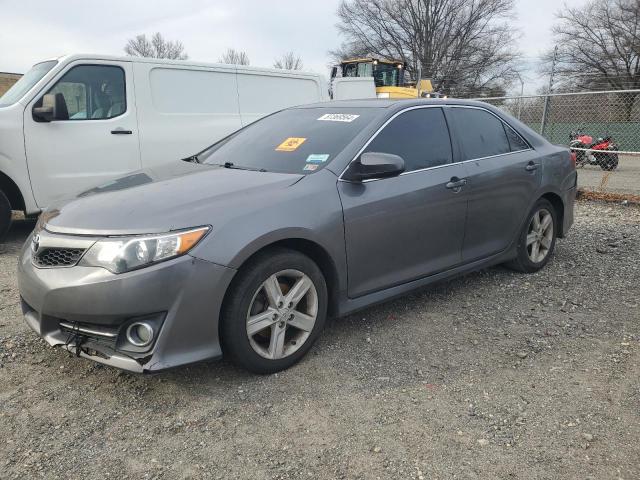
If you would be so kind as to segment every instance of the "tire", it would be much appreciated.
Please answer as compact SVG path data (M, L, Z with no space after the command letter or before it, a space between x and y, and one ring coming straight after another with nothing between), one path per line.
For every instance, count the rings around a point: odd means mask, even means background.
M279 248L269 250L259 254L242 267L231 285L223 306L220 329L223 354L235 364L252 372L262 374L274 373L288 368L295 364L307 353L319 336L326 320L328 299L326 281L319 267L308 257L297 251ZM295 292L306 291L298 300Z
M553 253L556 241L558 228L556 211L551 203L545 199L541 198L535 204L528 215L527 220L523 228L518 237L517 252L516 258L506 264L509 268L526 273L532 273L541 269L547 264ZM546 228L536 230L534 218L538 215L538 223L541 225L547 222L547 213L550 218L549 223ZM535 255L535 248L534 244L538 246L537 255ZM529 243L534 236L535 239L533 243Z
M0 190L0 242L2 242L8 232L11 225L12 217L12 211L10 203L5 194Z
M598 162L602 170L608 171L612 171L616 169L618 165L619 160L618 158L618 154L599 154L598 158Z

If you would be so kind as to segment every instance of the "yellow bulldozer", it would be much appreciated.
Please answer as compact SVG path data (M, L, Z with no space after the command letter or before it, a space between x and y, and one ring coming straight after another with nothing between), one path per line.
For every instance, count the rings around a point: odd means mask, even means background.
M348 59L333 67L331 71L331 83L337 77L373 77L377 98L414 98L435 96L430 79L423 79L416 83L405 82L405 64L401 61L381 59L369 57Z

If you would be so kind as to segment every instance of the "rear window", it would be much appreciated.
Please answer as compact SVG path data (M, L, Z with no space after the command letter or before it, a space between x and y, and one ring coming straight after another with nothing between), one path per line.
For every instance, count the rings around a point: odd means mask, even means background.
M473 108L456 107L451 109L451 114L457 126L457 130L463 150L463 160L477 159L511 152L511 148L501 120L484 110Z
M198 161L208 164L224 164L229 161L236 166L273 172L307 174L320 170L330 163L381 110L372 108L310 108L284 110L256 122L215 144L198 155Z

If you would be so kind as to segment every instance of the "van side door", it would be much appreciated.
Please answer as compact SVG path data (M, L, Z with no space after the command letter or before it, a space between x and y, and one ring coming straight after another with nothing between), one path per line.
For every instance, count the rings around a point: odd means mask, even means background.
M462 250L462 261L466 263L496 254L508 248L515 238L540 186L542 168L537 154L517 132L494 114L483 108L464 106L451 106L446 110L454 126L454 138L459 144L468 182L469 205L466 222L464 243Z
M140 160L135 102L131 66L130 62L77 61L70 64L37 95L28 104L24 111L24 130L26 155L32 188L37 205L43 208L64 197L69 197L114 178L140 168ZM55 114L52 118L44 119L33 112L48 99L55 101Z
M179 161L201 151L240 128L241 124L238 103L237 84L235 66L222 65L213 67L141 62L133 62L140 133L141 162L145 168L160 164Z
M257 70L250 67L238 66L237 76L238 82L238 94L242 126L245 126L265 116L288 107L299 105L314 103L324 100L323 87L315 77L296 73L279 73Z

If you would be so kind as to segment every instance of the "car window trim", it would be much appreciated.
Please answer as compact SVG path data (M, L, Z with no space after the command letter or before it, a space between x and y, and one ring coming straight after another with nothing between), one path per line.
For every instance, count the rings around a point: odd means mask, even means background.
M64 76L75 68L84 66L107 67L117 68L121 70L124 78L123 88L124 86L124 111L115 116L106 118L92 118L78 119L52 120L56 122L62 122L99 121L111 120L119 117L128 112L127 89L127 73L122 65L106 63L72 63L68 69L62 71L58 78L55 79L51 87L42 90L46 91L41 96L39 92L35 97L35 101L36 103L45 95L54 88L64 77Z
M349 183L355 183L351 181L343 179L343 175L349 167L364 151L369 145L381 132L386 126L399 116L404 113L412 110L432 108L438 108L443 109L448 105L417 105L406 108L395 113L378 128L350 161L338 177L338 181ZM447 163L430 167L427 167L406 172L402 172L399 176L402 176L448 166L456 164L455 160L453 157L454 152L453 145L453 139L451 133L451 129L448 123L445 112L443 111L451 145L452 151L452 161ZM380 178L378 179L367 179L357 183L368 183L374 181L385 180L385 178Z
M496 117L499 121L508 126L530 147L522 150L513 151L487 156L460 161L452 160L454 161L445 164L404 172L398 176L402 176L449 166L454 165L460 165L465 163L515 154L534 150L518 131L496 114L488 109L478 106L445 104L447 105L422 105L412 106L397 112L384 122L373 134L350 161L340 174L337 180L347 183L353 183L355 182L343 179L343 175L349 167L363 152L368 146L388 124L401 114L411 110L430 108L442 108L443 110L447 108L465 108L482 110ZM455 128L452 136L452 131L445 113L445 118L449 132L450 142L454 142ZM367 179L357 183L367 183L375 181L384 180L389 178L380 178L378 179ZM507 137L507 144L509 142Z
M512 126L495 113L488 109L483 107L470 105L447 105L447 107L452 108L461 108L481 110L488 113L492 115L500 121L503 125L503 131L505 125L515 132L528 147L528 148L520 150L512 151L499 154L481 157L465 160L458 163L463 163L469 161L481 160L488 158L493 158L499 156L515 153L526 152L524 151L534 150L526 139L524 139L517 129ZM511 144L509 140L505 129L505 134L509 148L511 148Z

